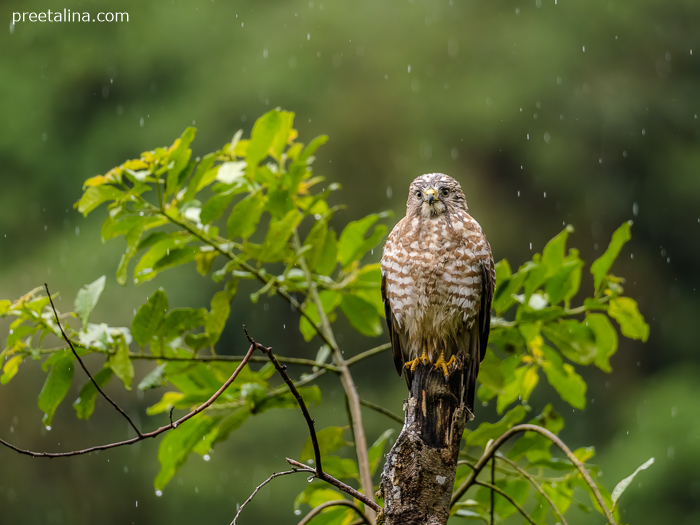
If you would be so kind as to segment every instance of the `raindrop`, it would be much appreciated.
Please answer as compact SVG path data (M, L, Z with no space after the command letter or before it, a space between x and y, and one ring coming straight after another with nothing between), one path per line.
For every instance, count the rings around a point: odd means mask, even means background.
M674 418L676 417L677 413L677 407L675 406L673 406L671 410L671 417Z
M265 49L263 51L263 58L268 58L268 51L269 50Z
M176 422L172 424L172 428L175 429L178 427L178 423Z
M51 426L46 426L46 430L49 431L51 431Z
M143 128L145 123L145 121L143 117L141 117L139 123L141 128Z
M625 157L626 159L627 155L627 151L625 150L624 149L622 153L623 157Z
M585 46L582 46L582 49L585 54Z
M561 77L557 77L556 79L556 83L559 84L561 84L562 80Z
M412 65L408 64L407 70L410 75L411 72L411 66Z
M641 135L642 134L644 137L645 133L645 129L642 129Z
M667 455L670 460L674 459L675 451L673 446L670 446L667 451Z
M301 514L301 510L298 509L294 511L295 516L296 515L300 515Z
M453 148L451 151L451 155L454 161L455 160L459 157L458 156L459 152L458 152L457 148Z
M634 255L632 252L630 255L631 260L632 259L634 259Z
M76 226L75 233L77 237L80 234L80 230L79 225L77 228ZM699 221L700 223L700 218Z
M546 198L547 197L547 193L545 192L543 192L543 197Z
M387 198L391 199L393 195L393 191L391 186L388 186L386 190L386 192Z
M195 493L197 493L197 495L199 491L197 485L195 488Z
M530 242L529 245L530 250L532 250L532 242Z
M314 220L319 220L323 217L319 214L315 214L314 218L316 219Z
M517 196L520 197L521 191L520 193L520 189L517 193ZM700 218L699 221L700 223Z
M527 135L527 140L529 140L529 132Z
M307 33L307 41L311 40L310 39L310 33Z
M636 218L638 216L639 208L637 202L633 203L633 209L632 207L633 214Z
M139 215L142 216L144 216L144 212L142 210Z
M544 135L544 139L545 143L549 143L551 138L550 134L546 132Z
M307 478L307 482L310 483L313 481L314 477L315 476L310 476Z
M9 31L11 35L14 34L15 29L15 25L13 20L10 24ZM692 51L691 49L691 53L692 55Z
M156 492L155 493L157 497L163 496L161 495L163 494L161 490L156 490Z
M283 329L286 329L286 324L283 324Z
M124 473L127 474L129 470L127 465L126 467L125 465L124 469Z
M45 132L43 133L42 134L42 141L46 142L48 138L48 136L46 132Z
M209 454L205 454L203 457L203 460L206 462L210 461L211 458Z
M138 507L138 500L135 501L135 506Z

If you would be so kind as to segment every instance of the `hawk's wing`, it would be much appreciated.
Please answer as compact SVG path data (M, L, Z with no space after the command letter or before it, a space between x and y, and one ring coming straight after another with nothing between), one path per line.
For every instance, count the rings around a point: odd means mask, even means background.
M404 369L404 364L407 359L407 341L408 335L404 329L399 326L393 313L390 304L386 291L386 273L382 271L381 284L381 291L382 297L385 307L385 315L391 342L394 361L397 372L401 376ZM410 379L407 371L406 379L410 389Z

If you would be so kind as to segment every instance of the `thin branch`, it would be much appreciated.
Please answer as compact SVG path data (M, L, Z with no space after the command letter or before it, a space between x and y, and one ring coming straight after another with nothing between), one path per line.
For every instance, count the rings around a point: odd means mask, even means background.
M129 357L135 360L181 361L202 362L235 362L243 360L243 356L234 356L218 355L214 356L172 357L166 357L149 354L143 355L130 352ZM339 368L335 365L322 363L309 359L277 356L279 362L287 364L324 368L330 371L339 372ZM258 356L251 356L248 362L256 362L265 363L269 362L268 357Z
M161 427L151 432L145 433L128 440L102 445L95 446L80 450L59 453L37 452L21 449L1 439L0 444L5 446L21 454L28 455L34 457L57 458L68 457L86 454L91 452L110 449L133 444L146 439L155 437L171 429L175 429L181 424L198 414L207 408L230 386L247 363L249 358L255 350L255 346L252 344L245 357L227 381L205 402L194 410L190 412L176 421Z
M308 427L311 440L313 446L316 465L316 471L319 476L323 473L321 461L321 456L317 436L315 430L315 421L311 418L306 405L301 395L296 388L292 380L286 372L286 365L281 365L272 352L270 348L264 346L254 340L249 334L244 324L244 332L253 347L261 350L266 355L283 379L294 396L304 416Z
M59 317L51 296L47 283L44 284L45 288L58 326L65 341L66 341L75 357L78 361L84 371L99 393L125 418L136 433L139 438L143 438L143 434L124 410L117 405L102 389L90 373L75 349L71 341L66 334L60 322Z
M341 490L349 494L371 508L376 512L380 512L382 509L377 503L370 499L364 494L324 472L323 471L319 477L314 468L287 457L286 460L290 465L300 468L299 469L312 474L319 479L327 482L335 486Z
M236 525L238 517L241 513L246 505L252 500L260 489L274 478L290 474L298 473L300 471L294 467L292 470L274 473L269 477L262 483L256 487L256 488L253 492L243 504L239 507L237 512L231 524L232 525Z
M360 398L360 404L365 406L382 414L394 420L403 425L405 420L392 412L376 404L366 400Z
M497 492L511 503L523 516L527 521L533 525L537 525L537 524L522 507L520 507L514 499L504 491L495 485L493 484L479 481L475 481L474 484L482 486L487 488L491 490L491 493ZM493 524L493 508L491 512L492 519L491 523Z
M495 457L507 463L515 469L533 485L547 501L551 506L563 525L568 525L567 521L556 505L550 497L530 474L510 459L500 453L496 453Z
M380 353L391 348L391 343L386 343L361 353L345 361L346 365L350 366L366 358Z
M310 511L297 525L306 525L316 516L325 509L334 506L347 506L354 510L361 518L360 523L364 522L368 525L373 525L368 518L357 505L347 500L341 499L343 500L333 500L322 503Z
M595 483L584 466L562 440L546 428L531 424L521 424L513 427L497 438L484 452L484 453L475 465L473 470L465 481L453 494L451 502L452 507L476 481L477 476L485 466L489 459L496 453L497 449L501 446L511 437L516 434L529 431L534 431L544 436L560 448L579 471L595 497L610 525L617 525L611 511L607 507L603 498Z

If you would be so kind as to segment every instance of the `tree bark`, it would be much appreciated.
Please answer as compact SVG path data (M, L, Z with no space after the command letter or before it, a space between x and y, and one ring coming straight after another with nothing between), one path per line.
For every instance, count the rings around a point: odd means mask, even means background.
M418 367L413 378L409 398L403 406L406 414L403 430L388 455L381 478L380 495L384 497L383 524L388 525L445 525L449 516L451 498L462 435L467 421L473 419L472 413L464 403L465 396L463 380L465 369L465 362L459 356L450 368L449 380L445 380L442 371L433 369L432 365Z

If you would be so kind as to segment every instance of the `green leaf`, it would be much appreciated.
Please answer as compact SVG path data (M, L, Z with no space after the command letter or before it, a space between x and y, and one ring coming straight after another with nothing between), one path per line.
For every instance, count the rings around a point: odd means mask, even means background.
M225 192L217 194L208 200L201 209L200 218L201 223L205 225L210 223L220 217L233 200L236 195L244 190L244 188L240 186L236 186Z
M137 312L132 322L131 329L134 340L143 348L155 334L162 322L168 309L168 300L162 288L159 288L148 300L146 304L142 305Z
M10 309L12 304L12 302L8 300L0 300L0 315L4 316Z
M368 451L368 456L371 474L374 475L378 466L380 465L385 446L394 431L393 429L388 429L380 435ZM324 464L324 471L325 469L325 462Z
M255 192L246 197L235 205L227 221L227 237L232 240L237 237L246 239L254 233L259 222L265 205L265 200L262 192Z
M25 356L19 355L15 355L6 362L3 368L3 374L0 378L0 384L5 385L17 374L19 366L22 362Z
M201 160L191 180L188 184L187 190L183 198L183 204L191 201L199 190L213 181L215 177L216 171L210 169L218 156L218 152L207 154L202 160ZM206 173L211 173L211 177L205 177Z
M546 361L541 365L551 386L558 392L562 399L574 407L581 409L585 408L586 401L585 396L587 387L585 381L577 374L572 366L566 363L563 363L561 357L552 349L543 345L542 350Z
M611 372L611 367L609 362L610 358L616 351L618 344L617 334L609 319L606 315L587 313L585 321L586 325L593 331L597 348L595 363L600 369L606 372Z
M144 229L144 223L139 223L126 233L125 238L127 242L127 249L120 261L116 274L116 278L119 284L126 285L128 266L129 262L137 252L138 248Z
M155 242L150 248L140 259L134 270L135 283L138 284L152 279L158 273L157 264L160 260L169 255L169 252L184 246L187 242L188 238L178 234L167 235L160 232L158 232L148 237L140 244L138 249L142 249L150 243L152 238Z
M79 212L86 216L101 204L107 201L111 201L120 199L126 196L125 193L110 185L102 185L100 186L92 186L87 188L82 197L74 206L78 209Z
M192 308L176 308L169 311L158 331L158 335L162 336L167 342L184 333L204 325L207 317L207 310L203 308L196 309Z
M172 478L178 469L186 460L192 450L207 434L213 430L220 418L213 418L199 414L179 425L177 429L171 430L161 441L158 452L158 457L161 467L154 484L156 489L162 490Z
M594 278L594 289L598 291L613 263L617 257L623 245L631 239L631 230L632 220L622 224L613 234L612 239L607 249L602 256L592 263L590 271Z
M247 420L251 413L247 408L241 408L233 412L233 414L225 418L217 428L217 433L215 437L212 441L212 445L219 442L226 440L231 433L235 431Z
M615 297L610 300L610 304L608 310L609 315L617 321L623 335L629 338L646 341L649 335L649 326L645 321L638 309L636 301L627 297Z
M514 480L497 480L496 485L509 495L521 508L526 502L529 489L529 482L520 479ZM504 519L518 511L512 503L496 492L494 500L495 511L498 516ZM489 491L488 488L483 490Z
M256 169L257 165L270 154L270 150L274 140L283 125L281 115L279 110L275 109L260 117L254 124L251 134L251 138L247 148L246 157L248 164L247 175L251 178Z
M98 392L92 381L88 380L83 386L80 391L79 396L73 404L76 414L78 418L88 420L94 411L96 396ZM113 370L106 366L93 376L95 380L102 389L113 376Z
M354 328L364 335L374 337L378 336L382 334L382 321L375 306L371 303L353 294L343 294L340 304L341 309Z
M328 140L328 136L322 135L313 139L309 144L304 150L298 160L305 163L315 152L321 145L325 144Z
M465 434L466 442L466 446L476 446L484 448L491 439L495 439L515 425L521 422L527 414L527 409L521 405L515 407L508 412L501 420L496 423L483 422L475 430Z
M342 437L344 431L344 427L328 427L317 432L317 437L320 453L322 458L327 455L349 444ZM309 437L301 453L300 461L305 463L315 459L313 445Z
M503 386L503 373L501 369L502 362L494 353L490 348L487 348L485 356L480 365L479 371L477 379L480 383L496 393L501 393Z
M130 215L117 218L116 220L109 216L107 218L104 222L101 231L101 235L103 242L104 242L119 235L125 235L132 229L143 221L143 217Z
M56 409L69 391L72 380L74 368L73 363L74 356L71 350L64 350L55 353L45 364L50 361L50 371L39 396L38 403L39 408L44 411L45 415L42 420L45 426L49 427Z
M159 387L165 385L165 370L168 363L164 363L159 365L143 378L139 384L138 389L142 391Z
M648 468L654 463L654 458L652 457L644 463L637 468L631 475L625 478L618 483L613 490L611 496L613 504L613 509L617 504L619 498L628 487L634 479L639 472Z
M107 364L122 381L127 390L131 390L131 386L130 386L134 376L134 369L133 364L129 356L129 349L123 337L119 337L116 351L108 358Z
M343 268L347 268L353 262L362 258L366 252L375 247L386 233L387 229L386 225L378 225L368 238L364 238L368 231L382 216L378 214L373 214L356 221L350 222L344 229L340 236L338 244L338 260L342 264Z
M359 480L359 471L356 461L352 459L342 459L337 456L323 456L322 461L323 471L336 478L337 479L352 479Z
M341 298L340 292L335 291L325 290L319 293L319 297L325 313L330 321L335 308L340 304ZM300 319L299 329L307 343L316 335L317 331L307 318L302 316ZM304 311L313 321L315 326L320 326L320 317L313 301L307 300Z
M208 315L206 320L205 327L206 332L210 337L212 346L217 342L225 326L230 314L230 303L236 290L235 286L227 286L228 289L215 293L211 301L211 311ZM231 281L233 284L237 281Z
M104 275L90 284L85 286L79 290L74 305L75 311L79 316L83 323L83 331L88 323L88 318L98 301L100 296L104 289L106 278Z
M272 156L277 159L280 159L281 155L286 147L292 127L294 118L294 113L286 111L279 111L280 121L280 125L274 136L271 147Z
M566 512L570 505L573 497L573 486L572 488L568 482L559 482L555 483L551 482L542 483L542 487L547 494L556 506L562 513Z
M184 177L181 177L181 173L188 165L192 152L189 147L195 136L196 129L192 127L188 127L178 140L176 148L170 153L168 158L169 164L165 192L166 197L177 192L180 188L181 183L184 182Z
M259 260L263 262L276 262L282 260L289 249L288 242L294 230L303 218L300 212L293 208L283 217L279 220L272 220L259 256Z
M547 461L551 459L551 455L549 451L553 443L542 435L536 432L528 431L523 434L516 442L507 455L515 461L525 455L531 464L541 461ZM529 421L530 424L541 426L557 435L564 426L564 421L561 415L554 411L551 405L546 405L541 414ZM570 463L566 462L566 469L576 468Z
M338 243L335 231L329 230L325 238L324 244L315 267L315 273L322 275L330 275L335 268L337 263Z
M570 360L578 364L586 365L592 363L597 356L598 349L595 340L594 332L586 325L574 320L563 320L558 322L548 323L543 324L542 331L545 336L556 345L559 350Z
M308 268L312 272L315 270L325 246L328 229L327 221L324 219L319 219L314 224L304 241L303 246L309 248L304 254Z

